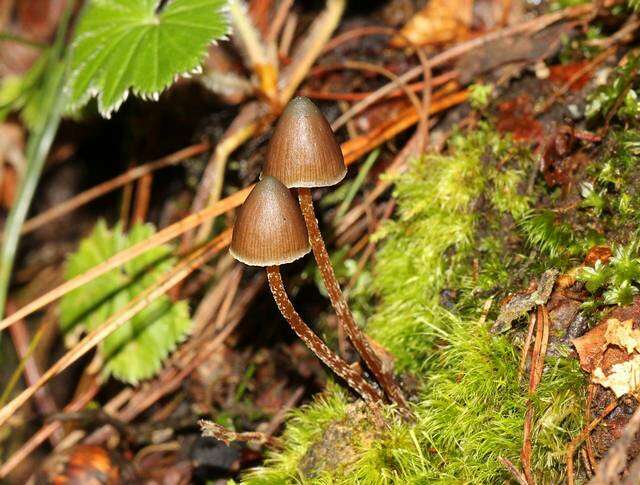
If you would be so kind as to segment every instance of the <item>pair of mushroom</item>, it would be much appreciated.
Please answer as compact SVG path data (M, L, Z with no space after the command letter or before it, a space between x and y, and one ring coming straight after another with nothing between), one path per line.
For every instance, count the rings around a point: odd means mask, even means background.
M315 215L310 188L330 186L339 183L347 173L341 150L327 121L317 107L307 98L299 97L292 100L284 110L268 146L262 180L258 182L240 209L235 223L230 252L238 260L249 265L266 267L269 284L277 306L293 330L320 359L367 401L375 402L382 399L382 394L357 371L329 349L326 345L301 319L288 297L282 281L279 265L292 262L307 254L312 249L340 324L387 397L408 414L408 404L390 369L386 369L355 322L338 284ZM289 190L296 188L299 201L299 206Z

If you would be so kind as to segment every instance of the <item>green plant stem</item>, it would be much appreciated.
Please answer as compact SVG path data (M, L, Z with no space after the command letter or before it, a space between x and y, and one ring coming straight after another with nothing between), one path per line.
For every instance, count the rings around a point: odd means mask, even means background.
M0 253L0 319L4 316L5 307L13 266L22 226L25 220L48 153L52 144L59 125L66 98L63 91L66 69L66 63L59 65L64 47L64 42L72 10L68 6L60 23L52 55L46 69L49 74L45 80L46 103L42 108L43 115L30 135L26 151L27 167L21 183L17 198L10 211L4 231L5 236Z

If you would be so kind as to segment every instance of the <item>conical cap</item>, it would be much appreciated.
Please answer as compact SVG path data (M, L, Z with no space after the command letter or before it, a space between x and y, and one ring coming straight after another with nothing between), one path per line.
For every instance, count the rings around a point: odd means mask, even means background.
M276 126L274 133L268 145L265 165L263 171L263 176L274 176L288 187L320 187L334 185L341 181L346 173L346 168L341 150L328 122L314 103L305 97L296 97L288 103Z
M234 258L248 265L257 266L269 266L289 263L302 257L310 251L307 229L298 204L287 188L279 181L273 177L267 176L257 183L239 210L234 226L230 252Z

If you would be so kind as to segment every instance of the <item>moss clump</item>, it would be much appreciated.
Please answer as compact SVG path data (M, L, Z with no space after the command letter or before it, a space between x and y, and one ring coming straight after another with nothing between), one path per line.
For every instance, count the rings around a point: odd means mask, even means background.
M333 387L313 403L294 414L284 435L285 451L271 454L264 467L248 474L243 480L250 484L299 482L328 483L498 483L511 478L497 457L507 458L518 465L527 401L526 379L521 382L518 375L519 351L507 337L489 334L489 325L479 317L487 297L498 295L522 275L513 269L532 263L523 253L527 241L519 227L531 209L533 198L525 193L527 166L531 161L527 153L483 124L475 132L454 135L447 155L430 155L414 162L408 172L395 180L398 217L383 227L377 237L383 241L373 274L373 288L380 303L368 322L367 331L395 355L397 369L415 375L420 386L413 404L417 419L411 425L400 421L388 410L389 429L372 435L371 426L358 425L346 439L351 449L343 466L322 467L312 479L308 474L309 451L327 444L325 431L346 418L348 405L344 394ZM561 481L566 443L581 427L584 378L574 360L549 357L541 385L535 396L534 471L547 484Z

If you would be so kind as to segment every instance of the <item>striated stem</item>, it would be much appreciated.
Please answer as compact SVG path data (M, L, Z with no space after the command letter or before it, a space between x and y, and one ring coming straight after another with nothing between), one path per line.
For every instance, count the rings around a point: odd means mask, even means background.
M311 194L309 188L298 188L298 195L301 208L309 235L311 246L330 298L331 303L335 310L339 321L356 349L391 401L398 405L401 411L408 416L411 414L406 400L390 369L385 369L381 361L372 349L363 333L356 323L339 286L323 240L315 214Z
M311 351L368 402L376 402L381 400L381 394L374 388L357 372L343 360L332 352L327 346L306 324L295 310L286 292L278 266L269 266L266 270L270 288L277 306L286 320L294 331Z

